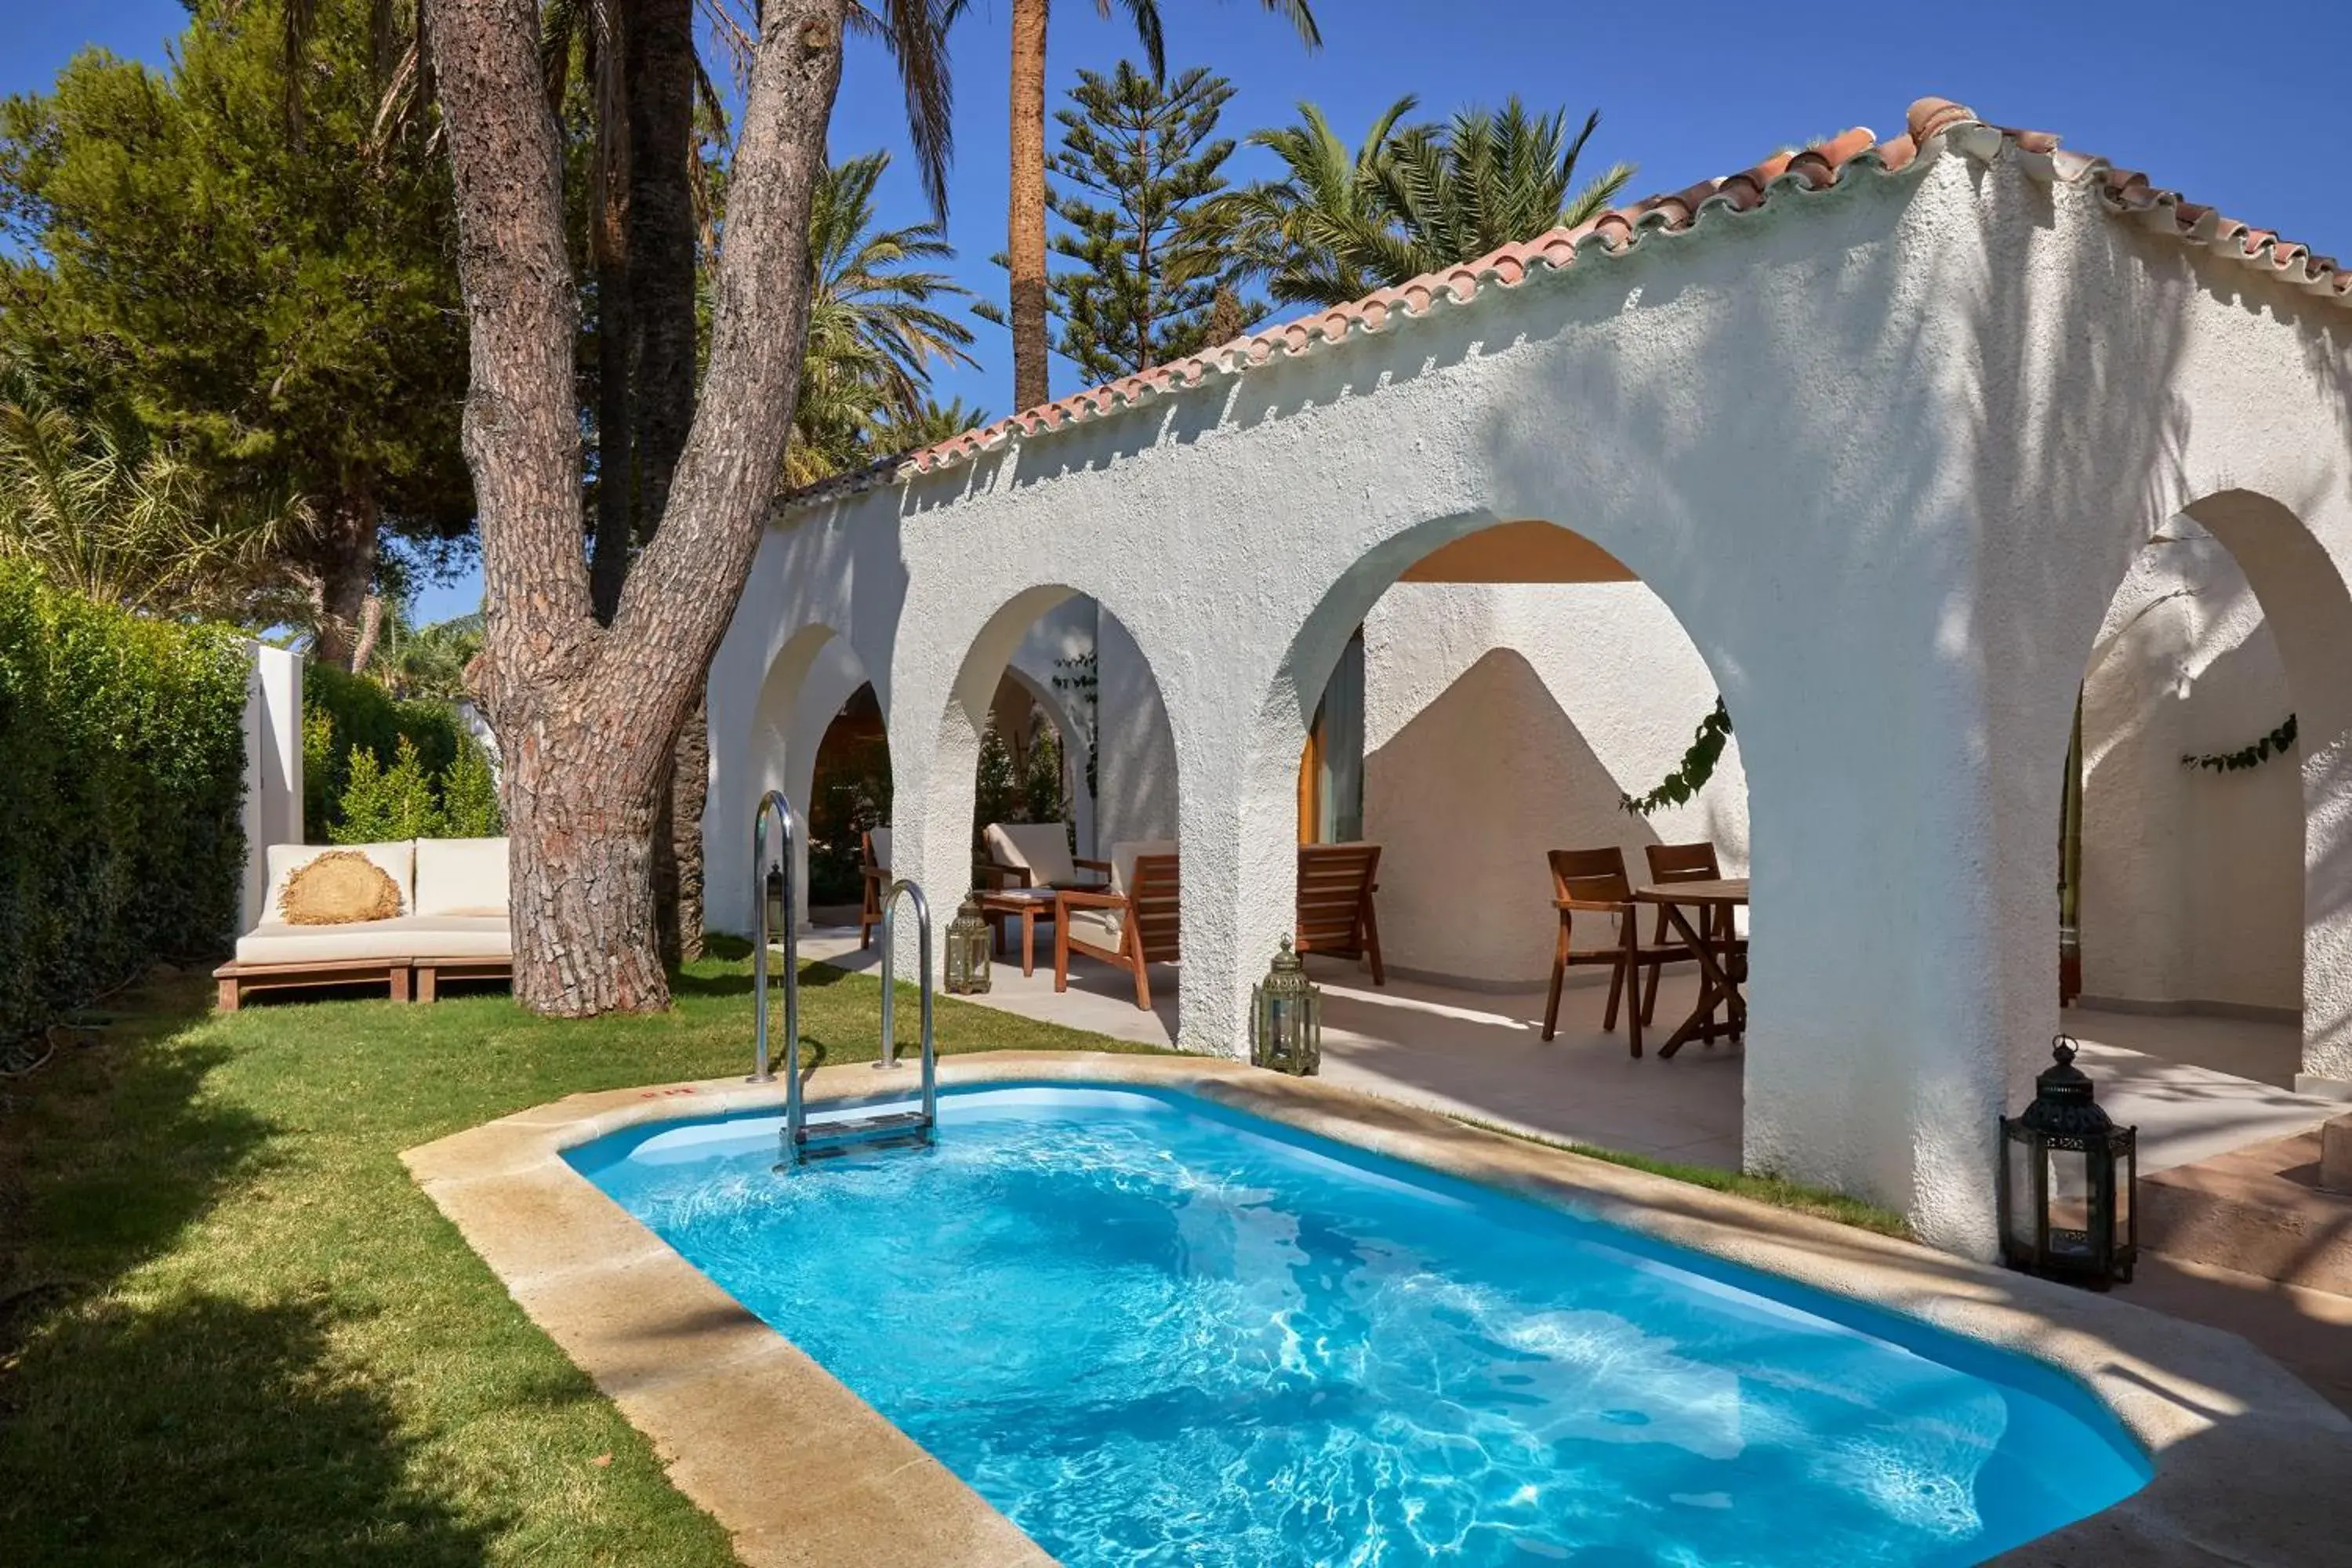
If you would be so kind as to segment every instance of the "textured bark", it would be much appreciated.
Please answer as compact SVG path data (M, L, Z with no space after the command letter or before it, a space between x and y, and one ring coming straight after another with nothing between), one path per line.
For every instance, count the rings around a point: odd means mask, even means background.
M370 496L345 496L333 503L309 551L318 622L313 654L320 662L352 670L362 640L377 564L379 510Z
M481 516L488 626L478 675L507 753L501 790L510 831L516 997L538 1012L573 1015L666 1005L668 992L655 944L650 842L673 748L747 579L791 426L807 315L807 219L840 69L845 0L768 0L730 171L728 242L719 259L709 370L656 534L637 557L609 628L594 620L579 529L580 463L571 377L577 308L563 247L560 145L538 85L534 0L427 0L459 208L459 260L472 335L465 440Z
M591 242L597 292L597 473L596 515L591 552L591 592L593 612L601 624L609 624L616 609L635 543L634 415L631 384L634 333L629 308L629 235L630 167L625 70L612 70L601 57L593 66L599 99L594 163L596 185ZM601 52L619 40L599 37L591 40Z
M1015 412L1049 402L1045 120L1045 65L1048 0L1013 0L1012 14L1011 113L1011 187L1007 254L1011 283L1010 327L1013 351Z
M701 690L673 750L670 776L655 831L654 879L658 944L666 963L673 965L699 957L703 952L705 871L701 838L709 763L707 710Z
M629 247L631 326L636 346L633 361L637 477L643 532L658 527L695 409L697 222L685 173L692 167L694 74L693 0L630 0L623 14L626 46L630 148Z

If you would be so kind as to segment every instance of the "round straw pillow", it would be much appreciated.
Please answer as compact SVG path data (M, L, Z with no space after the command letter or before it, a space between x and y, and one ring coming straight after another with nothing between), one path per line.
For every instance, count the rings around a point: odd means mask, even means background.
M359 851L339 850L321 854L297 868L289 878L280 897L280 910L287 923L298 925L328 925L390 919L399 914L402 892L393 879Z

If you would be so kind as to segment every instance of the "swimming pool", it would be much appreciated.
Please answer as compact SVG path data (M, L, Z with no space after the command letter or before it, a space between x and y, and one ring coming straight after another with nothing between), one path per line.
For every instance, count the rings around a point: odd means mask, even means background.
M638 1126L569 1152L570 1162L751 1310L780 1330L1072 1568L1139 1565L1675 1564L1688 1568L1974 1563L2128 1495L2148 1478L2147 1461L2090 1395L2041 1363L1573 1215L1362 1152L1174 1091L1022 1085L943 1093L938 1147L850 1156L778 1174L776 1115Z

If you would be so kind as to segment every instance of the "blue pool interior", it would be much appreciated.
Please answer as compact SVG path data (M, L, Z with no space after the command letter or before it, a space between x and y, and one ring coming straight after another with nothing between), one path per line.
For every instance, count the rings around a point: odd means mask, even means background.
M778 1172L779 1117L753 1115L636 1127L571 1151L570 1163L746 1307L791 1339L1071 1567L1578 1563L1606 1568L1974 1563L2125 1498L2150 1476L2148 1460L2088 1392L2041 1363L1561 1210L1328 1141L1175 1091L1020 1084L943 1094L936 1147L857 1154Z

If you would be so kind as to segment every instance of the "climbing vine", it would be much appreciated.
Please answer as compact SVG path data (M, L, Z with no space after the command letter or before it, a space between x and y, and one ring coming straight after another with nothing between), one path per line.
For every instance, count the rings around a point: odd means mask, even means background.
M2284 754L2294 747L2297 735L2297 717L2292 711L2279 726L2250 744L2232 752L2201 754L2183 753L2181 766L2221 772L2242 771L2259 766L2274 756Z
M1675 768L1647 794L1638 797L1629 795L1621 795L1621 808L1645 817L1669 805L1679 805L1691 800L1711 777L1733 729L1724 700L1719 695L1713 710L1696 727L1693 742Z

